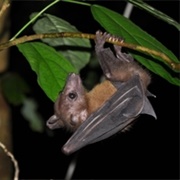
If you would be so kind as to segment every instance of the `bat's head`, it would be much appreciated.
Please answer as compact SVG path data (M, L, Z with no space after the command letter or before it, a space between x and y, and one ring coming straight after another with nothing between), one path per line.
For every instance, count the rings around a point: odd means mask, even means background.
M55 111L54 115L50 117L50 118L47 122L48 127L51 129L59 128L64 126L68 129L72 131L76 130L79 126L87 117L87 105L85 93L85 90L82 84L82 82L79 75L75 74L76 73L71 73L68 77L63 92L61 92L58 98L55 103L54 107Z

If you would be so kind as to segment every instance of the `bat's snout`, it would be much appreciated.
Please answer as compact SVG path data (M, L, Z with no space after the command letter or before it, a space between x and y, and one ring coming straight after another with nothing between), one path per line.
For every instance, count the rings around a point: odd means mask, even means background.
M79 75L74 73L70 73L68 77L68 80L66 81L71 81L78 80L80 78Z

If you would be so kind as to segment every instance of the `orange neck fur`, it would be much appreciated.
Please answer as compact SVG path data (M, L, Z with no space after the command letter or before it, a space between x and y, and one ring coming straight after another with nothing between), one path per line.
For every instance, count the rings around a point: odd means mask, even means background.
M114 87L110 81L106 80L100 84L96 85L91 91L86 94L87 101L88 107L88 114L90 114L95 111L102 106L102 104L106 101L116 92L116 88Z

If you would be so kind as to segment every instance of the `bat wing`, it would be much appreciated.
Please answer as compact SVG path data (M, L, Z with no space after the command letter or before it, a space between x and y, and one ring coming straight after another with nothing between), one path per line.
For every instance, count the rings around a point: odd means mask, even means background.
M146 96L148 96L157 97L150 92L148 90L145 95L143 89L141 89L142 96L144 99L144 104L143 108L141 112L141 114L147 114L153 116L156 120L157 118L153 108L151 104ZM116 88L121 90L122 84L123 83L117 82L112 82L112 83ZM139 83L141 83L140 81L139 79ZM136 81L136 79L133 80Z
M118 88L117 92L100 108L89 116L89 118L85 121L83 123L75 132L62 148L63 152L67 154L70 154L85 146L89 144L94 143L107 138L121 130L134 121L137 116L142 113L149 114L156 117L153 109L149 101L145 95L144 95L141 83L139 76L135 76L125 83L121 83L117 84Z

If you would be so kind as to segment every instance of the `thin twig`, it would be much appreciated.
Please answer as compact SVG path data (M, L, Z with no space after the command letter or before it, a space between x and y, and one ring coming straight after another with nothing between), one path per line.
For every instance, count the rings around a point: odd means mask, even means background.
M28 23L23 26L11 39L10 41L14 40L21 32L25 29L33 22L42 14L49 8L53 6L55 4L59 2L61 0L54 0L54 1L49 4L49 5L44 8L38 13L29 21L28 22Z
M15 170L14 179L14 180L18 180L19 178L18 179L19 175L19 169L17 160L16 160L11 152L9 152L5 146L5 145L0 142L0 146L4 151L7 156L9 156L14 165Z
M64 179L65 180L71 180L75 171L75 169L77 165L77 160L79 153L76 153L73 158L69 164L66 174L66 175Z
M35 40L39 39L50 38L70 37L75 38L80 38L95 39L95 35L94 34L90 34L75 32L62 32L60 33L51 33L37 34L26 36L24 36L2 44L0 44L0 51L2 50L10 47L16 45L26 42ZM114 44L131 49L144 53L151 55L154 55L163 59L173 70L180 71L180 63L173 62L168 56L161 52L157 51L141 46L120 41L114 41L114 40L110 38L111 39L107 39L106 42Z
M132 13L133 8L133 4L132 4L128 2L126 4L125 10L124 8L123 16L127 18L130 18L130 16Z

